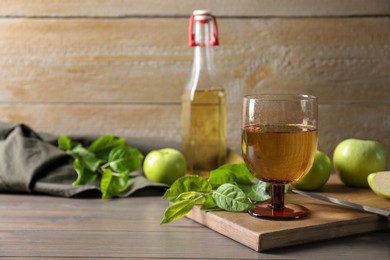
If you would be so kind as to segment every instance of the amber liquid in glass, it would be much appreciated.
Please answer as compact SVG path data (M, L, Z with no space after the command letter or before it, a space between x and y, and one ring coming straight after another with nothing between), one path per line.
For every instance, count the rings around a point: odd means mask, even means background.
M242 128L242 149L243 157L250 171L258 178L266 182L274 184L287 184L296 181L305 175L310 169L312 165L317 147L317 131L314 127L299 125L288 125L274 126L246 126Z
M183 97L184 104L182 113L182 149L187 161L187 170L188 174L193 174L208 178L210 171L216 168L224 163L226 158L226 106L225 108L226 96L223 89L216 89L214 90L196 90L192 102L189 102Z

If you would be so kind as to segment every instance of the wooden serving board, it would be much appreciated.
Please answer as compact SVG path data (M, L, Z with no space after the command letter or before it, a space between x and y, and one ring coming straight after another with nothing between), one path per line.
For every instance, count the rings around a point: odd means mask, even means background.
M280 221L255 218L246 213L235 213L223 211L209 212L201 211L199 207L195 207L187 216L189 218L215 231L249 247L257 251L262 251L318 241L332 239L357 234L365 233L390 228L390 224L386 219L373 214L353 210L348 208L306 197L293 193L289 191L286 195L286 201L289 202L302 204L310 210L310 214L305 218L298 220ZM332 174L330 180L319 193L353 202L383 209L390 210L390 200L378 196L369 189L360 189L347 187L341 183L336 175Z

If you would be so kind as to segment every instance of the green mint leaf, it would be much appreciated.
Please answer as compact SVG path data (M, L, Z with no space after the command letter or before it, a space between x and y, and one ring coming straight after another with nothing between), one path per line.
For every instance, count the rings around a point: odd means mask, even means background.
M72 156L81 161L88 169L92 171L96 171L101 163L104 162L104 161L96 157L95 154L89 151L81 145L79 144L80 145L76 145L71 151Z
M188 192L184 192L179 195L175 200L175 202L178 201L192 199L196 199L197 202L195 203L200 204L201 204L205 202L205 199L207 195L204 193L202 192L190 191Z
M201 209L201 210L206 211L219 211L222 209L218 207L218 206L214 200L212 196L208 196L204 203L202 204Z
M192 199L187 199L189 200L185 200L179 201L173 204L166 209L163 220L159 223L162 224L169 223L174 221L183 217L194 207L195 203L196 202Z
M241 163L243 164L227 164L223 165L217 169L219 169L228 170L234 174L236 178L235 182L237 183L244 184L251 184L254 177L248 169L245 163Z
M108 168L103 174L101 180L100 187L102 194L102 198L105 199L111 198L115 192L115 188L114 186L115 184L115 179L112 178L115 176L112 176L111 172ZM120 190L118 189L116 189L116 190Z
M58 139L58 148L62 149L63 150L71 150L72 148L72 143L71 139L70 139L66 136L60 136Z
M142 164L143 164L144 156L138 149L133 147L127 146L126 146L128 154L129 152L129 157L133 162L133 170L137 170L137 169L141 168Z
M119 176L113 175L112 171L110 169L106 169L103 174L102 177L100 185L101 190L102 194L102 199L108 199L113 197L118 194L122 191L126 189L128 186L128 178L125 176Z
M138 149L126 146L117 146L111 150L108 157L109 165L113 171L118 172L123 174L129 173L138 169L142 166L142 164L144 156L140 153Z
M236 175L229 169L217 168L219 169L212 170L210 173L209 179L208 180L211 185L212 185L213 189L217 189L220 185L227 183L231 183L231 184L235 183L236 179Z
M185 216L196 204L200 203L200 201L204 200L204 194L197 194L197 195L191 198L183 200L178 201L169 206L166 211L165 211L163 220L159 223L162 224L169 223L179 219Z
M58 147L64 150L75 159L73 165L79 177L74 181L73 185L82 185L87 184L95 180L99 174L103 174L100 183L100 188L102 192L102 198L105 199L120 195L129 190L134 181L128 174L140 168L142 165L144 157L137 148L130 147L125 145L125 139L111 135L104 135L93 141L88 148L84 147L81 143L74 142L66 136L61 136L58 140Z
M163 198L168 200L173 201L181 194L185 192L194 191L202 193L209 193L212 189L212 187L210 183L206 180L198 176L183 176L176 180L171 186L165 193L163 196Z
M133 167L132 165L132 161L128 159L117 159L117 160L110 162L109 163L110 168L115 172L117 172L121 174L127 174L132 171Z
M212 193L212 196L219 208L227 211L236 212L241 212L247 210L252 207L252 203L248 199L243 191L238 187L232 184L222 184L217 190Z
M256 202L263 201L267 200L271 198L269 194L268 187L269 185L265 182L264 182L257 179L251 184L239 184L238 186L245 194L251 201Z
M92 142L88 148L88 151L94 153L97 157L106 161L108 160L108 157L111 150L112 149L117 146L125 145L125 139L112 135L104 135Z
M191 199L195 198L198 194L198 192L194 191L187 191L189 192L184 192L179 195L176 199L176 201L185 200Z
M128 178L128 176L127 176L123 178L125 179L123 180L126 180L127 184L125 183L126 184L121 186L124 188L120 189L120 191L116 195L120 196L124 196L124 195L128 194L132 186L135 182L135 178Z
M235 184L233 183L246 184L251 184L254 177L253 176L249 171L246 166L245 164L225 164L214 170L210 171L210 176L208 180L214 189L217 189L220 185L228 183Z
M96 172L92 171L91 171L87 168L85 166L80 160L76 159L73 164L74 168L76 171L78 175L78 177L74 183L73 181L73 184L74 186L87 184L95 180L98 174Z

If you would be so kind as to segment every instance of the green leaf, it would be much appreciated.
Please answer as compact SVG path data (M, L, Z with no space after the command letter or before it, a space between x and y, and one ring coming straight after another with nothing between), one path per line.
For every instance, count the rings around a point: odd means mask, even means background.
M243 164L227 164L223 165L217 169L229 170L235 175L236 179L235 181L236 183L245 184L251 184L254 177L253 176L248 169L245 163L241 163Z
M128 146L126 146L126 148L133 163L134 170L136 170L140 168L142 166L144 158L144 155L136 148Z
M213 189L217 189L220 185L227 183L229 183L233 184L236 180L236 175L229 169L217 168L219 169L212 170L210 173L209 179L208 180L210 184L211 184Z
M60 136L58 140L58 147L63 150L71 150L72 148L72 143L71 139L70 139L66 136Z
M232 184L222 184L217 190L212 193L212 196L219 208L229 211L234 212L239 212L247 210L252 207L252 203L248 199L243 191L238 187Z
M251 184L253 179L253 176L248 169L244 163L240 164L225 164L216 169L211 171L210 174L209 181L213 188L214 189L216 189L223 184L228 183L235 184L233 183L246 184Z
M201 209L201 210L206 211L219 211L222 209L218 207L218 206L214 200L212 196L208 196L204 203L202 204Z
M200 203L200 201L204 200L204 194L197 194L197 195L191 198L183 200L178 201L174 203L169 207L167 209L164 214L164 217L160 224L163 224L172 222L185 216L196 204Z
M137 148L130 147L125 145L125 139L117 137L113 135L104 135L93 141L89 147L87 148L65 136L61 136L58 140L58 147L66 151L75 159L73 165L79 177L74 181L73 185L82 185L87 184L95 180L99 174L103 174L100 182L100 186L102 193L102 198L107 199L122 194L129 190L135 179L128 174L138 169L142 166L144 157Z
M125 185L123 185L123 187L116 195L120 196L124 196L129 193L130 190L132 186L135 182L135 178L128 178L128 175L127 178L127 184Z
M162 224L169 223L174 221L183 217L193 208L195 204L195 200L191 199L186 199L188 200L182 200L175 203L168 207L165 212L163 220L159 223Z
M76 171L78 175L78 177L76 180L72 185L76 186L79 185L84 185L89 183L95 180L98 174L96 172L92 171L91 171L87 168L85 166L80 160L76 159L73 164L74 168Z
M171 186L165 193L163 197L163 198L168 200L173 201L181 194L185 192L194 191L202 193L207 193L211 191L212 187L210 183L206 180L198 176L183 176L175 181Z
M91 144L88 148L88 152L89 151L95 154L96 154L97 157L106 161L107 161L109 154L111 150L112 149L117 146L125 145L125 139L112 135L103 135L97 139L93 142Z
M225 164L214 170L210 171L210 176L208 180L214 189L216 189L221 185L226 183L230 183L232 184L236 183L245 184L251 184L254 177L253 176L249 171L245 164Z
M267 187L269 186L267 183L256 179L256 181L250 185L246 184L239 184L238 186L245 194L248 198L254 202L264 201L269 199L271 198Z
M76 146L71 150L72 157L73 155L75 158L80 160L88 169L92 171L96 171L101 163L104 162L104 161L96 157L95 154L89 151L81 145L80 144Z
M138 149L126 146L117 146L111 150L108 157L109 165L113 171L124 174L129 173L138 169L142 166L142 162L144 157L139 151Z
M119 193L123 190L127 188L128 182L128 178L126 177L119 176L113 175L110 169L106 169L102 176L100 186L102 194L102 199L108 199L113 197Z
M190 191L188 192L184 192L179 195L176 199L176 201L185 200L191 199L195 198L198 194L198 192L194 191Z
M205 200L206 194L202 192L190 191L188 192L184 192L179 195L175 200L175 202L183 200L191 199L195 199L197 200L197 204L202 204Z

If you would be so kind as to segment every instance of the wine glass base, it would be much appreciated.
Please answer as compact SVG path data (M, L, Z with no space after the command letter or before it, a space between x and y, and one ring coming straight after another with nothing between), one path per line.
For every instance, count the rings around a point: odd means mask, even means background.
M259 218L266 218L284 220L288 220L299 219L304 217L308 215L309 210L305 207L300 205L289 203L285 203L285 204L284 208L280 209L274 209L269 202L263 202L265 203L260 203L256 204L254 208L248 210L248 213L253 216Z

